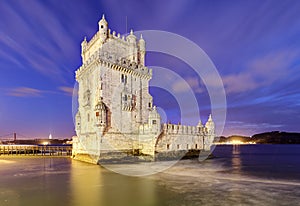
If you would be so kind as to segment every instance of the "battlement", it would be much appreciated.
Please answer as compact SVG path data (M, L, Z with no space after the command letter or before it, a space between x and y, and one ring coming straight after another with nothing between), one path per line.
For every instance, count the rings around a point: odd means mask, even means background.
M97 52L91 56L82 66L78 68L75 72L76 79L78 79L85 71L89 70L90 67L97 65L108 67L115 70L123 72L125 74L131 74L138 77L150 80L152 77L152 69L150 69L145 66L140 65L136 65L134 62L130 62L130 61L126 59L122 60L118 60L115 62L106 56L101 55L101 54Z
M148 79L151 79L152 71L145 66L145 42L142 36L138 40L131 29L130 34L121 36L120 33L113 32L108 28L108 24L103 15L103 17L99 22L99 29L89 42L86 38L82 41L81 46L82 66L76 70L76 79L78 77L92 66L99 65L103 64L112 68L113 69L118 69L124 73L128 73Z

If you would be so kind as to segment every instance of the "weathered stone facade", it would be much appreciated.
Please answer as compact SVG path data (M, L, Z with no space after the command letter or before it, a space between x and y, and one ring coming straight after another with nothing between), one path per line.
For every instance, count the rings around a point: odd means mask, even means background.
M103 16L99 23L99 30L88 43L85 37L81 45L82 65L76 72L76 80L79 84L78 97L79 108L76 117L76 130L77 136L73 138L73 158L96 163L100 160L113 158L117 158L132 154L138 154L142 158L154 159L157 154L177 151L200 150L209 150L214 138L214 124L210 115L208 122L203 126L201 122L196 126L191 126L167 124L161 124L161 119L152 101L152 97L149 93L149 82L152 76L152 70L145 66L145 52L146 54L145 42L141 35L138 40L132 31L125 37L110 31L107 22Z

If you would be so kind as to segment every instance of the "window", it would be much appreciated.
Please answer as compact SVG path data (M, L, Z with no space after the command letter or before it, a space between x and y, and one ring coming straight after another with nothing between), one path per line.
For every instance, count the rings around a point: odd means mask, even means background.
M189 145L187 143L187 149L189 149Z
M168 143L167 145L167 150L171 149L170 148L170 145Z
M96 112L96 117L98 117L99 116L99 112Z
M151 102L149 102L148 105L149 108L151 108Z
M101 24L101 28L104 28L103 24L102 26Z
M152 124L156 124L156 120L152 120Z
M127 76L123 74L121 74L121 83L125 83L126 85L127 81Z
M197 144L195 144L195 149L197 149Z
M180 145L178 143L177 147L178 151L180 149Z

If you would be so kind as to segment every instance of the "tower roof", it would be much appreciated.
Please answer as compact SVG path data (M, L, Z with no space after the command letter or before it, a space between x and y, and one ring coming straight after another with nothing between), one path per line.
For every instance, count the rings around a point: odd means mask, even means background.
M103 13L102 18L99 22L99 24L107 24L107 22L105 18L105 15Z
M106 108L106 107L103 101L102 102L102 97L99 102L98 100L98 102L95 106L95 110L104 110L105 112Z

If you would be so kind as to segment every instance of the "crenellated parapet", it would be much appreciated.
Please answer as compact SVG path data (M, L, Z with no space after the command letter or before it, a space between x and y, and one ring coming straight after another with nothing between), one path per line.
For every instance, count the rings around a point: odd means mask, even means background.
M210 115L209 119L205 125L206 126L203 126L200 120L197 126L194 126L184 125L178 124L164 123L162 129L163 127L163 132L166 134L174 134L193 135L197 135L212 134L214 130L214 124Z
M89 42L85 37L81 45L81 53L83 65L88 64L97 57L105 61L107 61L113 64L120 64L117 62L126 59L129 61L129 64L134 64L139 65L143 67L145 66L145 52L146 54L145 42L142 36L138 40L131 29L130 33L126 36L122 36L114 31L113 32L108 28L108 24L103 15L102 19L99 22L99 31L92 37Z

